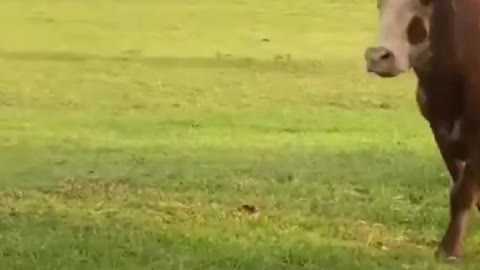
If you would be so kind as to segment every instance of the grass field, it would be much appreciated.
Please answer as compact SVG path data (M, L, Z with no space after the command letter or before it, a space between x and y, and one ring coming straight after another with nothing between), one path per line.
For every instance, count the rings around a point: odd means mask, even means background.
M375 1L345 0L219 0L5 0L0 2L1 37L0 42L0 269L96 269L226 270L231 269L326 269L454 269L434 262L432 254L448 220L448 178L425 121L421 118L414 101L415 82L411 74L392 80L382 80L365 73L362 51L376 39ZM466 268L475 269L480 260L480 235L473 224L466 245Z

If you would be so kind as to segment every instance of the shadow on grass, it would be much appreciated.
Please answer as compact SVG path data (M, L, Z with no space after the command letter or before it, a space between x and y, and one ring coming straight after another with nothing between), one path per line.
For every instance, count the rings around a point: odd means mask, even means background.
M369 145L357 146L357 150L324 148L320 145L315 145L253 146L226 146L210 145L204 146L192 144L186 145L159 143L153 145L123 148L118 146L104 147L63 143L51 142L53 144L4 147L0 160L5 166L0 167L0 175L4 175L0 186L25 186L41 184L54 184L58 181L70 177L128 178L141 183L151 183L162 186L177 186L188 189L187 183L214 183L233 187L234 180L257 179L257 183L276 186L286 184L320 184L327 185L341 183L355 183L372 186L403 186L422 188L448 188L447 172L436 152L423 153L404 149L404 145L392 145L389 149L383 146Z
M0 262L5 269L88 269L138 269L187 269L191 270L260 269L284 270L301 269L413 269L428 269L434 266L430 250L382 250L351 243L340 243L332 241L307 244L295 238L294 233L287 239L277 239L275 235L266 234L262 240L252 238L247 234L237 236L212 229L208 233L195 230L181 232L156 228L145 230L133 230L120 224L114 226L90 225L65 220L60 217L31 216L22 218L0 220L0 229L2 240ZM267 232L269 228L262 228Z
M132 63L145 64L160 68L184 67L187 68L234 68L239 69L246 68L250 68L273 71L285 71L305 73L318 73L322 68L322 63L318 60L291 60L289 56L277 55L270 60L262 60L245 57L237 57L218 53L210 58L208 57L191 57L187 58L168 56L143 56L134 54L121 56L106 56L94 54L71 52L52 52L30 51L12 51L0 50L0 59L18 61L39 61L62 62L106 61L107 62Z

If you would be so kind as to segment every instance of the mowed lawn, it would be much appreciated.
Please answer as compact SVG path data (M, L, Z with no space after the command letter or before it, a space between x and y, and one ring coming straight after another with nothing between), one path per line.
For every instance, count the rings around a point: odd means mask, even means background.
M415 82L411 74L385 81L364 72L363 49L375 41L377 25L375 1L360 0L223 0L5 0L0 2L0 187L0 269L92 269L99 270L120 269L203 270L252 269L287 270L304 269L455 269L433 262L433 251L448 222L448 177L429 131L415 104ZM475 217L466 242L466 267L472 269L480 262L480 235Z

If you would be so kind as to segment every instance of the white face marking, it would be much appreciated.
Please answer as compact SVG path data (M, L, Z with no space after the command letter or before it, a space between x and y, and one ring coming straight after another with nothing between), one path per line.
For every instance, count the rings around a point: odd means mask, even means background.
M431 13L431 9L430 5L422 4L420 0L379 0L379 13L380 18L379 45L385 47L394 54L396 63L396 69L400 72L405 72L410 68L425 65L425 59L429 51L429 42L427 37L422 43L411 45L407 32L410 24L414 18L420 19L428 35Z

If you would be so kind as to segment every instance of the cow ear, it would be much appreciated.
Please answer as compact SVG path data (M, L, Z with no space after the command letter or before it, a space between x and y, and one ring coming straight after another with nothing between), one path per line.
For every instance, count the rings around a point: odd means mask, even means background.
M420 3L425 6L426 6L430 5L433 0L420 0Z

